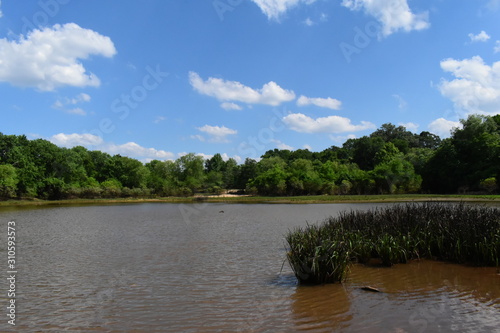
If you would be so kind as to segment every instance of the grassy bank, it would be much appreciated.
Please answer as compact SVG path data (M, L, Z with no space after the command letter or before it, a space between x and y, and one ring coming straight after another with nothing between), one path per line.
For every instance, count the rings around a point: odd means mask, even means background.
M407 195L342 195L330 196L326 195L310 196L267 197L259 196L237 196L227 197L219 196L175 197L153 198L127 198L105 199L81 199L61 200L53 201L36 199L14 200L0 201L0 207L5 206L47 206L70 205L103 204L139 203L152 202L175 203L193 203L202 202L225 203L274 203L297 204L328 203L333 203L394 202L425 201L447 201L496 202L500 202L500 195L430 195L411 194Z
M500 246L500 209L459 204L431 203L427 202L401 204L364 212L357 211L345 212L335 218L328 219L321 225L312 225L289 232L286 237L289 248L287 258L296 276L301 283L313 284L339 282L345 280L351 261L365 263L374 258L379 259L382 264L386 266L421 258L436 259L459 263L468 263L476 265L499 266Z

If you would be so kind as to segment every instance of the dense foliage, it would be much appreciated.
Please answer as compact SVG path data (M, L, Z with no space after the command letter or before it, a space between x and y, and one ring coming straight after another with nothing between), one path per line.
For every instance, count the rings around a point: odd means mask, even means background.
M494 208L449 204L430 203L397 205L375 210L346 212L337 217L328 219L321 225L312 225L289 232L286 237L289 247L287 258L300 283L319 283L340 282L345 279L350 263L354 261L365 263L373 258L378 258L383 265L388 266L399 263L405 263L410 260L423 258L436 259L460 263L470 263L476 265L499 266L500 254L500 211Z
M192 153L181 157L174 161L153 160L145 164L137 160L119 155L112 156L100 151L90 151L80 146L69 149L59 147L44 139L29 140L24 136L0 134L0 199L31 197L47 199L170 196L190 196L197 192L220 193L225 189L240 189L252 194L272 195L419 193L449 193L479 191L492 193L498 191L498 181L500 177L500 114L494 117L474 115L462 121L463 128L454 130L450 138L442 140L437 136L428 132L413 134L401 126L386 124L368 136L349 140L340 147L333 146L320 152L314 152L304 149L292 151L275 149L266 152L259 161L248 159L240 165L233 158L225 161L219 153L206 160Z

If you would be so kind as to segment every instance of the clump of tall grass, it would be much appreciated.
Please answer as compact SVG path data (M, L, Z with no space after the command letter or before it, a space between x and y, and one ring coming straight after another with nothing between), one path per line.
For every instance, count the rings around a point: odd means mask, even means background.
M299 282L317 284L343 281L347 276L350 263L355 261L364 263L373 258L379 258L382 264L388 266L420 258L427 258L462 263L468 263L480 266L499 266L500 246L500 209L460 204L432 203L408 203L367 211L357 211L343 212L337 217L331 217L318 226L312 225L290 231L285 237L289 247L287 258Z

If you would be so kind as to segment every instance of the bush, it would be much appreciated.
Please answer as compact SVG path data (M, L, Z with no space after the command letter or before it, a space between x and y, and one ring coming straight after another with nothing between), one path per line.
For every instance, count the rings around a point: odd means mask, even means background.
M499 266L500 250L500 209L471 206L461 204L414 203L403 205L397 205L365 212L354 211L341 213L336 219L332 217L319 226L309 226L289 232L286 237L289 248L287 258L300 283L316 283L339 282L345 279L350 261L366 262L371 258L379 258L383 265L389 266L420 258L435 258L452 262L491 266Z

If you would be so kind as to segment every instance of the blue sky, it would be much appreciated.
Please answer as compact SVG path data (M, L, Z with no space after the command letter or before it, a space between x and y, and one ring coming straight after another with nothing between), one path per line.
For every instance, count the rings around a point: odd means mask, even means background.
M174 159L190 151L209 157L217 152L242 162L246 157L257 158L270 149L307 149L320 151L334 145L341 146L346 139L369 134L386 122L403 125L413 132L430 131L446 138L459 120L472 113L495 114L500 111L500 0L457 1L453 0L160 0L135 1L57 0L1 0L0 8L0 132L47 139L61 146L70 147L78 145L148 161L152 159Z

